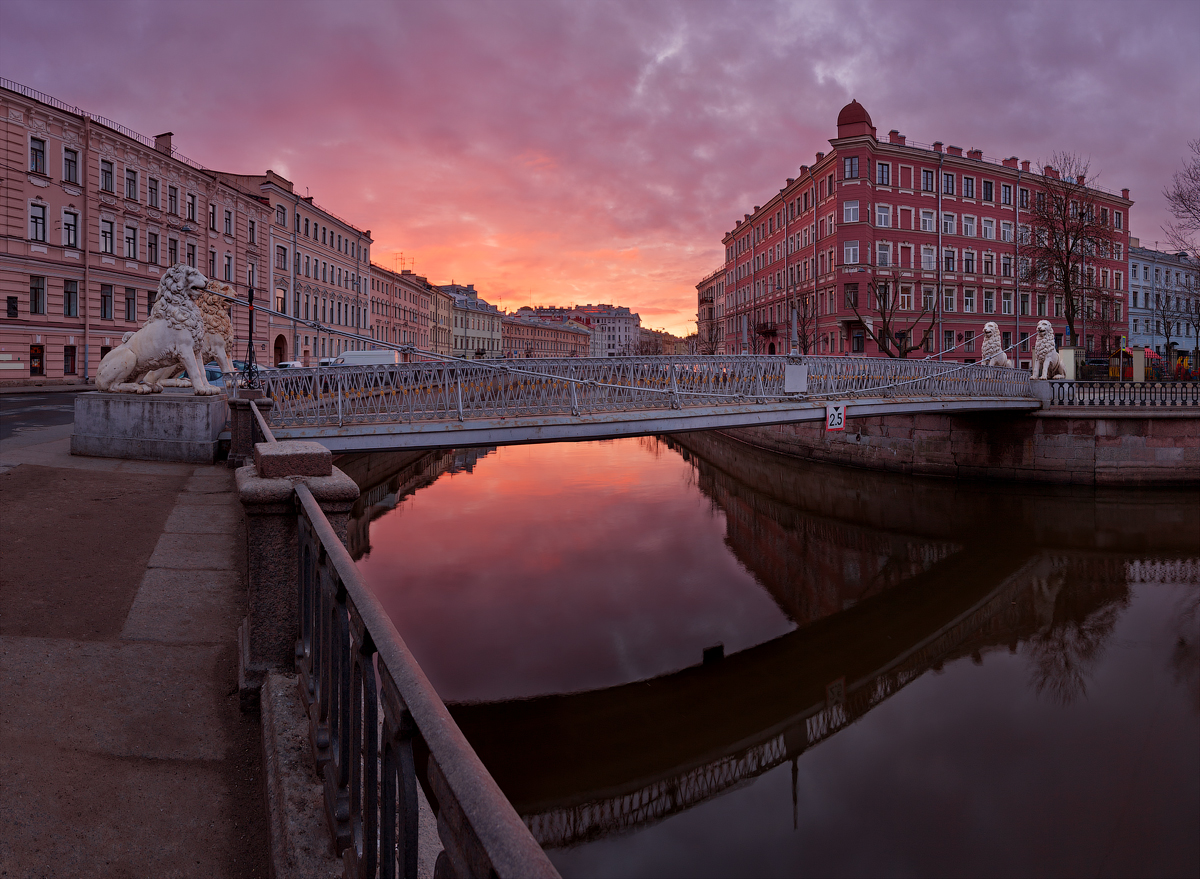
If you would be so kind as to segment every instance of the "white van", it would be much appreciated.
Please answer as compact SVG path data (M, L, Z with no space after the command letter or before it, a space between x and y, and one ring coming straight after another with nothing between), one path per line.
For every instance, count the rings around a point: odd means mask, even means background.
M345 351L335 359L331 365L338 366L383 365L389 365L402 363L400 353L394 350L382 349L375 350L357 350Z

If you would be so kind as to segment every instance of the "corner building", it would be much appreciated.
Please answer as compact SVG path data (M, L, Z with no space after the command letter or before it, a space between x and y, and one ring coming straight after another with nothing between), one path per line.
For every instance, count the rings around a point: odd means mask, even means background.
M1044 177L1014 156L998 162L984 158L982 150L911 143L895 129L881 142L867 110L855 100L840 111L830 153L820 152L763 205L754 207L725 236L723 351L730 354L818 354L883 355L866 331L871 312L865 301L871 283L894 285L901 317L915 319L924 307L936 315L925 351L912 354L974 363L980 355L983 323L996 320L1006 345L1019 341L1015 359L1027 366L1031 355L1030 339L1039 320L1049 318L1060 338L1064 329L1063 306L1050 285L1030 285L1022 279L1018 242ZM1089 193L1108 213L1116 241L1112 252L1087 258L1096 291L1103 291L1119 314L1124 308L1130 201L1128 188L1118 196L1089 186ZM1088 347L1110 351L1115 341L1084 326ZM1124 323L1118 316L1115 329L1118 339ZM862 300L858 315L851 306Z

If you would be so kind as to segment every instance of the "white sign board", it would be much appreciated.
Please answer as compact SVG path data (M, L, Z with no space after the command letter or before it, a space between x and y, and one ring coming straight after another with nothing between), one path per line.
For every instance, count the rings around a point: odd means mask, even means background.
M806 393L808 388L808 365L789 364L785 366L784 387L785 393Z
M841 431L845 429L846 404L826 404L826 431Z

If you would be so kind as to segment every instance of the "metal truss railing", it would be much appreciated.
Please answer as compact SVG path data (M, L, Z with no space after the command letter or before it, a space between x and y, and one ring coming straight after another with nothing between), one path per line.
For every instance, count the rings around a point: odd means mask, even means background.
M534 365L500 361L431 361L393 365L314 368L264 372L262 379L265 391L275 402L271 421L278 426L307 426L444 421L525 416L580 415L801 400L873 397L1032 397L1028 374L1019 370L942 362L843 357L697 356L540 360ZM785 370L788 365L807 366L807 391L801 395L785 392Z
M1200 382L1131 382L1117 381L1083 382L1050 381L1050 403L1051 407L1062 406L1108 407L1200 407Z

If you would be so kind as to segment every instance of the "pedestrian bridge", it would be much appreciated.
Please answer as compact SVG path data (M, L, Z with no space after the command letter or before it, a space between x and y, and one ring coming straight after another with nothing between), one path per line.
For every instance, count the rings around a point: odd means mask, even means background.
M1042 406L1025 371L948 362L836 356L653 356L613 358L500 361L426 361L394 365L289 369L263 373L263 388L274 402L269 423L277 439L314 440L337 452L406 448L440 448L608 438L825 420L827 404L845 404L845 417L933 412L1030 411Z

